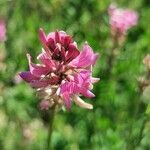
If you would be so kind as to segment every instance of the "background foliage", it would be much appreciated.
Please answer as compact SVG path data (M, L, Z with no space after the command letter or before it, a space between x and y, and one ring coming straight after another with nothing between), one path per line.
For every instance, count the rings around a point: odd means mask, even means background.
M73 35L74 39L78 42L80 48L84 41L88 42L94 50L100 53L101 57L97 63L94 70L94 76L102 78L100 82L94 86L94 92L97 97L92 100L86 100L94 105L93 111L83 109L73 105L70 112L59 111L55 119L54 130L52 140L53 148L57 150L85 150L121 150L125 149L148 150L150 147L150 122L147 118L150 113L150 96L148 91L146 95L140 94L138 84L137 78L145 74L146 70L142 62L145 55L150 52L149 44L150 40L149 16L150 10L149 0L120 0L116 1L120 7L126 7L134 9L139 13L139 24L130 30L126 41L120 50L112 69L112 73L108 75L103 73L107 65L106 63L112 46L112 42L110 36L110 32L109 19L107 9L111 2L110 0L35 0L0 0L0 15L4 17L7 27L7 41L4 43L0 43L0 150L14 150L18 149L23 150L40 150L44 149L47 137L47 129L48 113L38 110L38 100L33 90L23 82L17 84L16 79L16 73L20 71L28 69L28 64L25 56L27 52L31 53L34 59L41 50L41 45L38 38L38 31L39 27L44 28L47 33L57 29L66 31L69 34Z

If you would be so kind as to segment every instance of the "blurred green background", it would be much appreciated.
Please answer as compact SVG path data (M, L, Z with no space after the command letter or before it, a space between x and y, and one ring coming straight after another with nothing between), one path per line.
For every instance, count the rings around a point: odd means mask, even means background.
M29 87L25 82L17 83L16 75L19 71L28 70L28 64L25 56L28 51L35 59L41 50L41 45L38 36L38 30L41 26L48 33L52 31L63 30L74 37L81 49L83 41L88 41L93 50L100 53L101 57L98 61L95 67L93 76L102 78L100 82L95 85L93 91L97 97L86 101L91 103L95 106L93 110L88 110L80 108L74 104L71 111L61 111L57 113L54 124L54 131L52 137L52 145L55 150L124 150L128 149L135 150L150 150L150 121L147 119L150 114L150 87L145 95L139 92L139 88L138 77L142 76L146 73L146 69L142 62L145 55L150 53L150 4L149 0L119 0L115 2L121 7L135 9L139 14L139 22L137 26L130 29L125 42L116 58L111 75L105 75L104 72L107 65L106 63L112 46L112 42L110 36L109 18L107 10L111 2L110 0L0 0L0 14L5 20L7 28L7 39L5 43L0 43L0 150L44 150L46 145L47 136L48 116L47 112L40 111L38 105L39 101L34 90Z

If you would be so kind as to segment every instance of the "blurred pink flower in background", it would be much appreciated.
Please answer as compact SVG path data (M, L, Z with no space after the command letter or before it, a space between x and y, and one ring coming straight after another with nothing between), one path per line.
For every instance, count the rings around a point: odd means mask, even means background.
M4 42L6 39L6 27L5 23L3 19L0 19L0 42Z
M118 7L114 4L111 4L108 10L109 15L110 17L110 21L109 21L111 26L112 32L114 32L120 35L121 36L122 34L126 34L127 30L136 25L137 25L138 21L138 16L137 12L134 11L129 9L125 9L117 8Z
M83 95L88 98L94 97L94 94L90 91L92 88L92 84L98 81L100 79L92 77L92 67L95 63L98 57L98 53L96 55L86 41L81 52L78 49L76 42L73 41L72 37L68 35L63 31L58 31L50 33L46 36L43 30L44 29L40 29L40 40L43 45L42 53L39 54L37 58L42 64L36 64L32 63L32 58L28 53L27 56L29 63L29 71L23 72L20 73L21 78L30 84L34 88L37 90L37 94L42 100L40 104L41 109L46 109L46 111L49 107L56 106L61 107L64 105L67 109L71 109L71 104L74 100L74 102L81 107L91 109L93 108L93 106L83 101L79 96Z

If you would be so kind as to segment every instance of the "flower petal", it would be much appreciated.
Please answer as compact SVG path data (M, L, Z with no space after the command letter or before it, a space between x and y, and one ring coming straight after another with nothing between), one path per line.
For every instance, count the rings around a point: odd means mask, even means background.
M31 74L32 74L37 77L41 77L41 75L44 75L48 73L49 72L49 68L44 66L33 64L31 60L32 59L30 55L31 54L27 54L28 62L29 62L29 66Z
M90 104L83 101L80 97L75 95L73 98L73 101L79 106L83 108L92 109L93 109L93 105Z
M72 37L67 35L63 37L62 36L61 41L62 45L66 48L68 48L69 44L73 42Z
M79 55L80 53L77 48L72 42L69 46L66 57L66 61L69 62L71 61Z
M30 82L31 87L34 88L42 88L48 86L50 84L45 80L34 80Z
M56 31L55 34L55 39L56 43L59 43L60 41L60 35L58 31Z
M49 38L46 44L47 44L48 47L48 49L49 47L52 52L55 48L55 43L54 39L50 38Z
M45 51L50 58L51 54L51 53L47 45L47 38L45 34L43 29L41 27L39 31L39 36L40 40L43 45Z
M41 40L42 44L46 44L47 40L46 41L46 36L44 31L41 27L39 30L39 34L40 42Z
M48 36L47 36L47 41L49 38L52 38L57 43L59 40L61 40L62 37L65 37L67 35L66 32L63 31L56 31L56 32L52 32L48 34ZM58 32L56 33L56 32ZM59 35L58 35L59 34ZM59 37L58 37L59 36Z
M71 101L70 97L68 93L63 93L62 98L63 96L64 103L67 109L69 110L71 107Z
M69 64L72 66L81 68L85 68L91 66L89 65L94 65L98 57L98 56L97 52L96 54L94 54L92 49L86 42L83 47L83 49L81 53L80 52L79 56L78 56Z
M36 77L29 72L31 71L25 71L27 72L23 72L19 73L20 77L27 82L31 82L33 80L38 80L40 78Z
M81 88L80 91L80 93L84 96L88 98L92 98L96 96L90 91L84 88Z
M46 66L50 69L48 70L54 70L55 66L56 68L54 61L48 57L46 53L44 52L43 52L39 54L37 58L39 60Z
M91 79L91 83L97 83L100 79L101 78L96 78L92 77Z
M63 83L60 87L62 95L63 93L67 93L72 94L74 91L74 83L72 82L67 82Z
M85 70L81 71L78 75L77 73L74 77L75 84L76 82L80 87L84 87L83 86L87 88L88 88L89 85L91 81L90 79L91 73L89 70Z

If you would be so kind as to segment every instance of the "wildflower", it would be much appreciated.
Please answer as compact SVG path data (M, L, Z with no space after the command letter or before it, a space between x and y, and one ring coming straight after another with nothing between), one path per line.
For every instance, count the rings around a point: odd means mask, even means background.
M93 108L93 106L83 101L79 96L83 95L88 98L94 97L94 94L90 91L92 88L92 84L98 81L100 79L92 77L92 67L95 63L98 57L98 53L96 55L86 41L81 52L78 49L76 42L73 41L72 37L68 35L63 31L58 31L50 33L46 36L43 30L44 29L40 29L39 34L41 42L43 46L42 53L39 54L37 58L42 64L35 64L32 62L32 58L29 53L27 56L29 64L29 71L23 72L20 73L21 78L27 82L31 85L31 87L35 88L37 92L37 96L42 99L40 106L41 109L47 109L54 106L61 107L64 105L67 109L71 109L71 104L74 100L74 102L81 107L91 109Z
M4 20L0 19L0 42L4 42L6 39L6 29Z
M129 9L125 9L117 8L118 7L114 4L111 4L108 10L109 15L110 17L110 21L109 21L111 26L112 34L115 35L117 34L118 37L120 37L125 34L126 34L127 30L136 25L137 25L138 20L138 16L137 12L134 11Z

